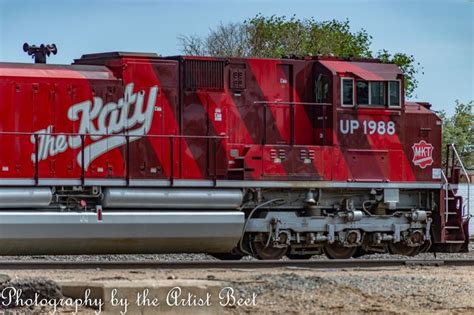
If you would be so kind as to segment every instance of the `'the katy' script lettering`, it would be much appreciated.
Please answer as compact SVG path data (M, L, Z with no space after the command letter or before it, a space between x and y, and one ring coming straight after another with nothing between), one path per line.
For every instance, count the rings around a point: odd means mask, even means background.
M38 160L41 161L70 149L77 149L81 147L82 143L81 135L88 135L92 142L85 145L83 152L85 158L80 151L77 157L77 163L81 166L84 159L83 167L87 169L91 162L105 153L126 143L126 137L121 135L128 134L130 143L147 134L150 129L158 91L158 86L151 87L149 91L146 106L144 106L145 98L145 91L133 92L134 84L130 83L125 87L124 96L116 102L110 102L104 105L102 98L98 97L75 104L70 107L67 114L70 121L79 121L78 135L52 135L53 125L38 131L30 138L33 144L38 138ZM35 154L32 154L32 161L36 161Z

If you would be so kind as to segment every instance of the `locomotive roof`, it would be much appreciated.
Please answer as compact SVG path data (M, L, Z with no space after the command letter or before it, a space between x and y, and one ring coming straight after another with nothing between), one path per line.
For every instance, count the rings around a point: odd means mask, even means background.
M67 79L84 79L107 80L113 80L117 79L111 71L106 66L94 65L67 65L45 64L14 63L0 62L0 76L25 77L51 77Z
M99 60L116 59L123 58L157 60L175 60L180 59L203 60L216 60L223 61L231 59L254 59L306 61L317 61L334 74L342 74L351 73L367 81L394 80L398 78L402 73L398 66L392 63L386 63L376 59L358 58L344 58L329 56L309 56L301 58L293 57L280 59L276 58L231 57L230 58L203 56L192 56L180 55L163 57L155 53L123 52L105 52L103 53L84 54L71 65L38 64L20 63L0 63L0 76L46 77L71 78L80 78L110 80L116 79L112 71L107 67L100 64ZM89 65L89 60L92 64L96 63L98 65Z
M114 58L128 57L141 58L157 58L161 57L158 54L154 53L131 52L123 52L118 51L114 52L108 52L98 53L86 54L82 55L80 59L95 59Z
M329 56L310 56L302 58L293 57L287 58L262 58L248 57L250 58L237 57L234 59L254 59L275 60L316 61L320 63L334 74L338 74L351 73L365 80L369 81L396 80L403 74L399 67L396 64L382 61L378 59L360 58L345 58ZM234 58L226 58L202 56L183 56L180 55L176 56L164 57L167 59L182 59L205 60L226 60Z
M402 75L402 73L398 66L392 63L357 61L333 60L334 59L326 60L323 59L318 61L335 74L342 73L352 73L361 78L368 81L391 80L397 79L399 75Z
M405 102L405 104L406 112L410 113L421 114L433 112L431 110L432 105L430 103L424 102Z
M129 58L174 59L185 59L208 60L220 60L224 61L230 59L252 59L275 60L297 60L306 61L310 60L319 61L338 61L345 64L350 63L367 63L388 65L397 66L392 63L383 61L379 59L373 58L352 57L348 58L332 56L307 56L303 57L291 56L279 58L246 57L230 57L208 56L184 55L180 55L162 56L156 53L134 52L128 52L116 51L114 52L93 53L82 55L80 59L95 59L118 58Z

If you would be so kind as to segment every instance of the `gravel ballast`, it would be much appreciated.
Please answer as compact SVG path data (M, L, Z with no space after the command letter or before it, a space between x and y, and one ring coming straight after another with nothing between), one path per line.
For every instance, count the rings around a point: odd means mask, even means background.
M61 283L61 281L93 282L120 281L135 283L143 280L148 281L195 279L200 280L217 281L233 288L237 297L249 298L256 293L256 304L247 306L222 307L222 314L237 314L241 313L256 314L340 314L344 313L425 314L445 314L449 313L466 314L474 314L474 276L472 267L442 267L365 268L314 270L303 268L284 268L249 270L239 269L195 270L129 270L125 271L115 270L48 270L36 271L32 270L0 271L13 279L27 279L40 277Z

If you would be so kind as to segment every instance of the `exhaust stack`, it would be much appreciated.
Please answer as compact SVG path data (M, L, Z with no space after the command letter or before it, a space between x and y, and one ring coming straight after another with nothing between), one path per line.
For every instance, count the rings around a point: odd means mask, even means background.
M29 45L28 43L24 43L23 46L23 50L29 54L35 61L35 63L39 63L46 64L46 60L48 56L49 57L51 53L55 55L57 54L57 48L55 44L50 45L46 45L42 44L38 47L34 45Z

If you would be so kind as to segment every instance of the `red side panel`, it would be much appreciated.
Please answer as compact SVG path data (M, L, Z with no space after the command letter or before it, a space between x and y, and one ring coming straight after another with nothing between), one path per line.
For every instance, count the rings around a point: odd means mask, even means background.
M153 180L189 179L307 180L392 182L439 181L441 162L441 121L423 104L404 104L399 108L345 108L340 105L340 76L371 80L393 80L401 75L397 66L372 62L351 62L340 60L314 60L175 57L168 59L145 55L112 53L93 55L79 60L71 66L0 64L0 146L0 179L27 179L33 184L42 180L65 181L75 185L90 181L106 183L110 180L127 185L131 180L154 184ZM329 83L326 87L328 96L325 101L317 100L315 89L323 76Z

